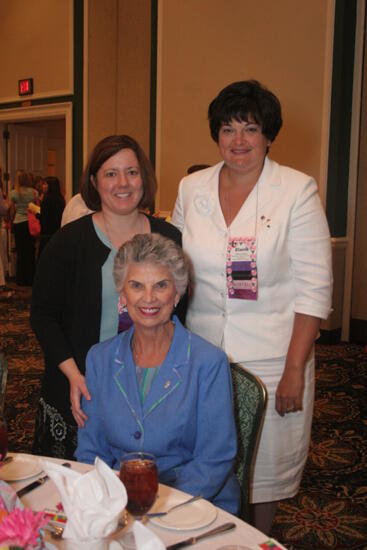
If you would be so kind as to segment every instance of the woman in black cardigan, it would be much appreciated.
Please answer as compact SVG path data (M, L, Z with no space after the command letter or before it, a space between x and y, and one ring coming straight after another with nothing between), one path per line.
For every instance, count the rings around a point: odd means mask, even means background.
M31 324L44 352L45 360L45 370L39 407L36 423L33 452L37 454L72 459L77 444L77 426L83 426L87 418L80 406L81 396L91 399L84 378L86 354L92 345L113 336L131 324L127 311L120 307L112 278L112 266L115 253L123 243L140 233L159 233L181 244L181 234L177 229L164 221L145 214L142 209L152 210L157 186L153 168L139 145L130 136L109 136L97 144L92 153L82 178L82 196L87 205L94 213L68 224L55 234L40 256L33 288L31 315ZM181 302L177 312L183 319L185 307Z

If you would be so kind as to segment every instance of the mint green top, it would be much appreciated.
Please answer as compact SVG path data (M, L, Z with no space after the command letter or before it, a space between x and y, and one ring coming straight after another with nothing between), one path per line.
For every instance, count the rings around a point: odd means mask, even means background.
M25 222L28 220L27 215L27 210L28 204L38 198L38 193L35 189L28 187L21 187L19 192L15 190L11 190L9 196L10 200L14 202L16 209L15 217L13 223L15 224Z
M118 302L119 296L115 289L115 286L113 278L113 272L114 258L117 251L111 244L108 239L93 220L94 228L99 238L111 251L102 267L102 309L100 329L100 336L99 341L101 342L118 334Z
M140 397L142 405L144 405L147 396L150 390L154 380L156 377L161 367L162 366L158 366L149 368L144 368L136 365L136 371L139 389Z

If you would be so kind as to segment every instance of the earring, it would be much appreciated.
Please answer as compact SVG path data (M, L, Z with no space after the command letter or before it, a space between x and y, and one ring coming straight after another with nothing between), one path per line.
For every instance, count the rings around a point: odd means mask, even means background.
M126 306L126 304L124 300L123 300L120 295L118 302L118 313L121 314L125 310Z

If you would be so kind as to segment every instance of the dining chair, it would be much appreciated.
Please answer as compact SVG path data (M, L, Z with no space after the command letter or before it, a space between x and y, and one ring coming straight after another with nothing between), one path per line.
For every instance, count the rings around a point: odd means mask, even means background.
M0 351L0 418L4 417L3 416L4 410L5 398L7 383L8 373L8 369L6 357L4 353Z
M249 505L250 493L250 487L257 447L263 423L267 398L266 388L260 379L236 363L230 363L233 387L235 420L237 433L238 449L234 469L241 488L241 501L240 510L238 516L249 523L250 517L250 509Z

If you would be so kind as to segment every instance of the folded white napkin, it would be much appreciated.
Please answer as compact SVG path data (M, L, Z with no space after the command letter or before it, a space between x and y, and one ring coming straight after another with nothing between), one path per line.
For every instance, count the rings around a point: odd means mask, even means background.
M106 537L116 530L119 518L127 503L127 496L125 487L113 470L97 457L95 461L94 469L82 474L45 460L40 460L42 467L46 473L54 482L58 488L63 506L68 519L62 538L83 540L88 539L98 539Z
M165 546L161 540L150 530L141 523L136 521L133 524L133 530L135 538L136 548L139 550L165 550Z
M25 507L17 496L16 492L14 490L9 484L2 480L0 480L0 499L8 512L11 512L14 508L18 508L22 509ZM0 509L2 507L0 504Z

